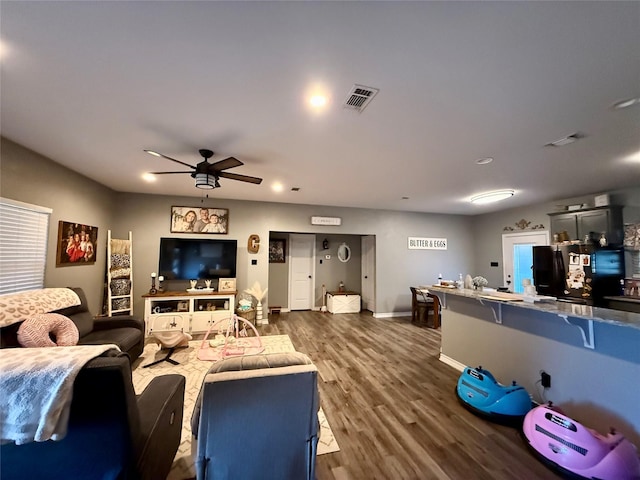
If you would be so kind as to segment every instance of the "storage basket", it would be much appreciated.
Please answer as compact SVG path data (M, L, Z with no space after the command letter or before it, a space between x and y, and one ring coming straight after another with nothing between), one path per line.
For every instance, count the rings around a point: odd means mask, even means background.
M236 310L236 314L246 320L250 322L255 324L256 313L255 309L251 308L246 310L238 309Z
M128 279L112 279L110 286L111 294L114 296L122 296L130 294L131 286L131 281Z
M116 299L112 299L112 310L125 310L130 309L130 299L128 298L118 298Z

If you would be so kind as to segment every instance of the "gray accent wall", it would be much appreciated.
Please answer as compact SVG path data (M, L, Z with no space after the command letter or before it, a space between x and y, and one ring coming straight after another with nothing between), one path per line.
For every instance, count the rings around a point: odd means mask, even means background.
M114 210L115 192L106 187L5 138L0 138L1 161L0 196L23 202L51 208L47 261L45 269L45 287L79 286L84 289L90 309L95 314L101 313L106 264L106 247L107 231L111 226ZM97 261L93 264L56 267L56 252L59 221L64 221L85 224L98 227L98 239L95 247Z
M332 261L316 265L316 305L320 307L322 282L331 291L341 279L349 289L359 290L360 244L358 236L375 235L376 241L375 315L380 316L404 314L410 310L410 285L432 285L440 272L447 279L456 279L459 273L485 276L492 287L502 285L502 261L501 240L504 227L513 225L522 218L549 227L548 212L554 211L556 204L576 203L581 199L571 199L472 217L307 205L229 200L211 198L204 200L194 188L194 197L182 197L114 192L108 188L3 137L0 144L2 156L1 195L15 200L53 208L45 282L46 286L84 286L93 312L101 312L106 260L106 235L109 228L117 239L133 231L135 313L143 313L142 294L150 289L150 273L158 270L159 239L164 236L180 236L169 233L171 205L202 206L228 208L230 213L229 234L221 237L238 240L238 257L237 286L240 291L258 282L269 290L265 304L287 306L288 264L268 264L268 239L274 232L316 233L318 263L323 254L321 242L327 236L333 250L345 237L355 254L344 271L335 259L335 252L331 251ZM84 223L98 227L97 262L93 265L55 267L57 228L60 220ZM625 222L640 222L640 187L611 193L612 203L625 205L623 212ZM407 241L410 236L448 238L448 250L408 250ZM341 226L312 226L310 216L341 217ZM248 254L247 241L250 234L258 234L262 240L258 254ZM490 267L490 261L498 261L499 267ZM592 201L594 196L584 196L585 201ZM213 193L223 195L224 188ZM258 262L251 266L252 258Z
M438 273L465 271L471 269L473 247L470 219L464 216L414 213L360 209L216 199L210 198L203 203L210 208L229 208L229 233L223 237L238 240L237 286L240 292L258 280L261 286L270 288L264 305L286 305L286 287L274 283L287 275L283 269L278 268L278 273L271 278L274 284L270 284L270 265L268 261L268 240L271 232L314 233L320 243L326 235L344 236L376 235L376 314L385 315L401 314L410 311L411 298L409 286L436 282ZM150 273L158 269L159 238L178 235L169 233L170 206L174 205L187 206L201 206L200 198L121 193L115 196L118 210L113 223L114 235L125 235L130 229L133 233L134 265L134 284L137 297L150 287ZM449 250L407 250L408 236L445 237L449 240ZM311 216L341 217L341 226L315 226L310 223ZM258 234L262 240L258 254L247 254L247 241L250 234ZM143 301L139 296L134 305L137 312L143 312ZM316 305L321 306L321 296L318 292L320 282L316 287ZM355 276L344 279L347 288L352 280L357 284ZM359 255L348 263L359 264ZM358 252L360 248L358 240L352 247ZM257 265L251 265L251 259L257 260ZM277 264L286 268L288 264ZM195 237L208 235L189 235Z
M237 286L240 291L257 282L270 289L265 304L272 304L269 295L277 292L281 285L269 285L268 239L271 232L316 233L319 242L327 235L347 236L376 235L376 313L380 315L403 314L410 310L410 285L429 284L436 281L439 272L449 278L472 269L474 244L470 217L277 203L239 201L210 198L203 203L211 207L229 208L230 213L229 234L223 237L238 240ZM194 197L182 197L125 193L117 193L3 137L2 142L2 195L8 198L53 208L45 286L84 286L93 312L100 313L104 285L107 230L111 228L114 238L124 238L131 230L133 235L134 307L136 313L143 313L143 295L150 287L150 273L158 270L159 238L177 234L169 234L171 205L202 205L199 191L194 191ZM96 264L55 268L57 230L58 220L90 224L99 228ZM449 250L407 250L408 236L448 238ZM312 226L310 216L332 216L342 218L341 226ZM259 234L262 245L258 254L249 254L246 247L250 234ZM344 279L347 288L352 281L350 276ZM360 261L355 257L349 264L356 265ZM358 249L359 243L353 242L352 248ZM251 265L251 259L257 260L257 265Z

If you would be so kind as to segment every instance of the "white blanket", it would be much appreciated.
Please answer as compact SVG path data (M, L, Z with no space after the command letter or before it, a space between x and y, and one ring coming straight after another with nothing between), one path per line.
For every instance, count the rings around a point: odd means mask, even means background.
M0 391L4 398L3 407L0 412L1 443L14 442L18 445L34 441L61 440L66 435L75 378L83 366L90 360L111 349L120 349L115 345L97 345L39 348L14 348L0 349Z

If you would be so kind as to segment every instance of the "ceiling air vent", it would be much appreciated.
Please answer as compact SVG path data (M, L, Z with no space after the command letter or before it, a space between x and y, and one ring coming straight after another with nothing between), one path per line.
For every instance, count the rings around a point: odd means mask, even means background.
M367 105L368 105L379 90L374 88L355 84L349 93L344 105L345 108L355 109L361 113Z

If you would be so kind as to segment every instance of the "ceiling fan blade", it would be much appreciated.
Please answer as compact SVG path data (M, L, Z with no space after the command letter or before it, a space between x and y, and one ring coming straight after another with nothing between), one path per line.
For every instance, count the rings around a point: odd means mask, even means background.
M193 172L189 171L172 171L168 172L167 171L163 172L148 172L154 175L171 174L185 174L183 173L189 174L193 174Z
M255 177L227 172L218 172L218 176L221 178L226 178L255 184L259 184L262 182L262 178Z
M228 157L228 158L221 160L211 164L210 170L214 170L217 172L227 169L239 166L244 165L244 163L237 159L233 157Z
M164 158L186 166L190 168L195 169L195 167L189 164L175 159L160 153L151 150L147 150L145 149L144 151L152 155Z

